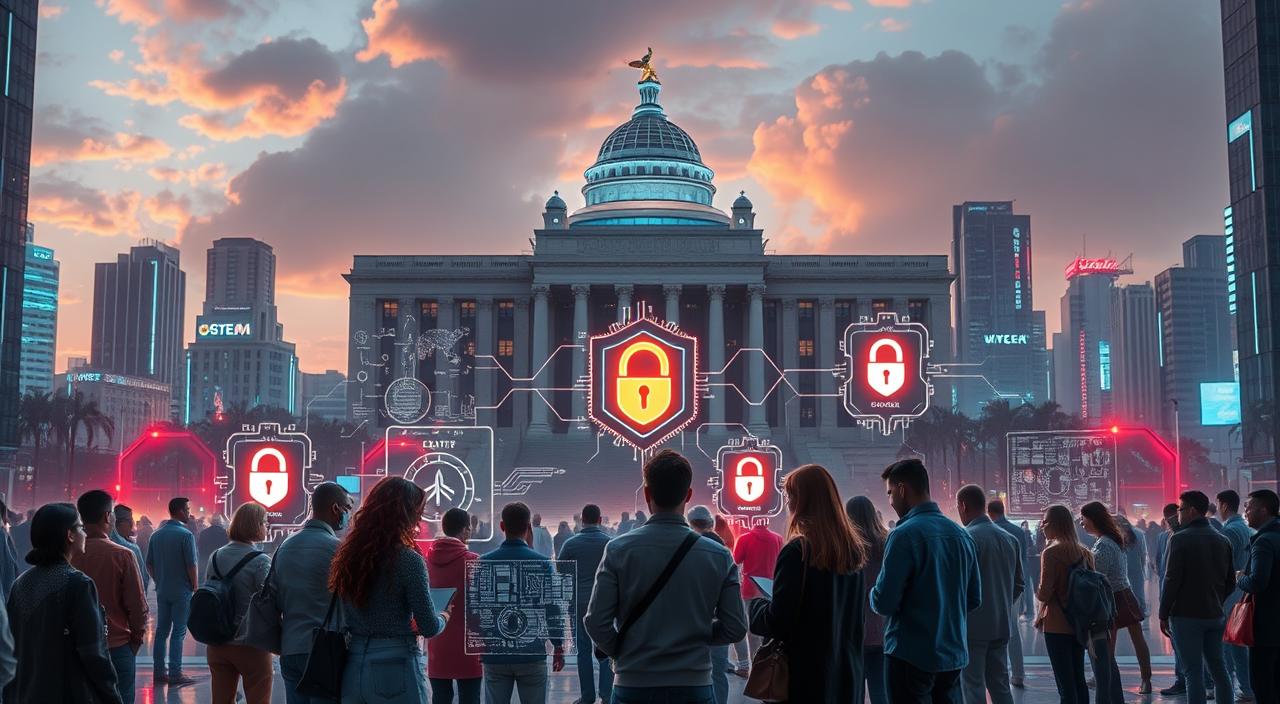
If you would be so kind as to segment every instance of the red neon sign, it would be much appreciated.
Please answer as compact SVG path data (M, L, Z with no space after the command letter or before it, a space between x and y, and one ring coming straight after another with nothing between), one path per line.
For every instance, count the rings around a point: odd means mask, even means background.
M1095 274L1118 275L1123 272L1120 262L1113 258L1089 258L1079 257L1070 263L1065 269L1065 279L1070 280L1078 276Z

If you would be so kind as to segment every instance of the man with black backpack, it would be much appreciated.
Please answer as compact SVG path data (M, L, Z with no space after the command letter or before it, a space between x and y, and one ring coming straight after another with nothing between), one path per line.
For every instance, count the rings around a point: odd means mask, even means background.
M689 528L684 516L692 491L692 469L687 459L672 450L663 450L644 465L644 497L653 516L641 526L609 542L600 565L584 624L598 650L614 659L614 703L653 702L657 696L690 704L713 704L711 646L732 644L746 636L747 620L741 597L737 566L726 547L704 539Z
M1235 587L1231 544L1206 520L1209 498L1200 491L1186 491L1179 497L1178 522L1183 527L1170 537L1165 577L1161 592L1159 615L1161 632L1172 639L1180 657L1185 676L1189 704L1201 704L1205 701L1204 668L1207 662L1218 702L1232 702L1231 681L1226 669L1222 641L1225 624L1224 603Z

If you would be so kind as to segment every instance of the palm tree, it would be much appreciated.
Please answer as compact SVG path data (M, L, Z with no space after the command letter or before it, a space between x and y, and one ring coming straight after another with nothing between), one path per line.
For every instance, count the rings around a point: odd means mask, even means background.
M34 449L32 460L33 468L32 483L33 496L37 486L38 478L40 474L42 448L49 439L55 420L55 408L52 394L30 391L21 398L19 405L18 432L21 437L30 439Z
M1007 437L1010 432L1024 428L1030 425L1031 416L1034 412L1033 408L1025 403L1013 408L1006 398L989 401L983 408L978 423L979 430L978 435L989 447L995 450L996 464L996 477L1000 476L1001 471L1007 467ZM984 482L987 479L984 452Z
M69 497L74 495L74 474L76 439L82 426L86 434L86 449L93 447L96 435L100 432L105 435L109 444L114 434L115 428L114 420L100 410L96 401L86 400L82 392L77 391L72 395L59 395L54 403L56 421L55 432L60 442L65 444L67 455L67 493Z

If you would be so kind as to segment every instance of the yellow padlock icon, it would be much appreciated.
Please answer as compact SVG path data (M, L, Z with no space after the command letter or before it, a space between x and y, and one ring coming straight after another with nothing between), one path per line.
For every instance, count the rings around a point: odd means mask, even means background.
M633 343L622 352L618 364L618 374L615 391L617 407L633 421L641 425L646 425L660 418L667 412L672 400L672 387L670 375L670 363L667 350L651 341L641 340ZM659 363L659 377L638 377L628 375L633 356L640 352L646 352L655 356Z

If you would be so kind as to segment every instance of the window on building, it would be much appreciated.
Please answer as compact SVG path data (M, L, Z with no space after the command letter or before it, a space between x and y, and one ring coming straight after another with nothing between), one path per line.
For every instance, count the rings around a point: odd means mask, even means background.
M872 299L872 313L877 315L883 312L890 312L892 309L892 299Z
M438 316L438 303L434 301L425 301L420 304L420 310L422 317L434 318Z
M398 316L398 301L392 300L383 300L381 303L381 313L383 321L383 325L387 325L387 321L394 321Z
M508 300L498 301L498 316L500 320L513 319L514 315L514 301Z
M498 341L497 356L513 356L514 352L514 347L513 340L505 339Z
M907 314L912 321L927 324L928 304L928 299L909 299L907 306Z
M812 357L814 353L814 341L811 339L800 339L798 345L799 353L800 357L805 358Z
M812 301L798 301L798 314L800 320L812 320L814 313L814 305Z

